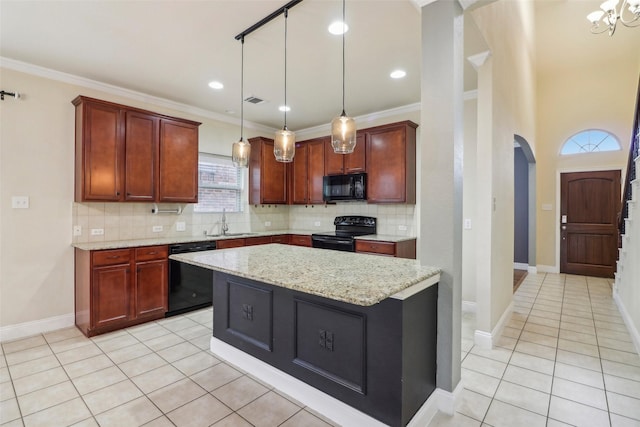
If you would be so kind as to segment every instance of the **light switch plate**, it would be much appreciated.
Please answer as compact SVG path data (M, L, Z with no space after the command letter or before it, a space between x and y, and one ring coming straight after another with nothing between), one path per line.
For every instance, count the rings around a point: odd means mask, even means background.
M398 227L399 231L405 231L407 230L407 226L405 225L399 225Z
M28 209L29 207L29 197L27 196L13 196L12 199L12 208L17 209Z
M157 225L152 227L152 232L162 232L163 230L163 226L161 225Z
M270 227L272 223L270 222L272 221L265 221L265 224L264 222L265 227Z
M104 235L104 229L102 228L98 228L94 229L91 229L91 235L94 236L100 235Z
M319 221L314 221L314 225L315 227L319 227L321 226L321 222Z
M81 236L82 234L82 227L78 225L74 225L76 226L73 226L73 236Z
M464 229L471 229L472 227L471 219L467 218L468 219L464 219Z

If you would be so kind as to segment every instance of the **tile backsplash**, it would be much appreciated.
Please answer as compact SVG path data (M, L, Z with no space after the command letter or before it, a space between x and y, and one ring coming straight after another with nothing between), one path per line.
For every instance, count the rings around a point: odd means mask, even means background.
M220 233L222 213L195 213L192 204L158 204L160 210L175 210L179 205L182 209L181 214L171 213L152 213L153 204L145 203L74 203L72 224L81 228L81 235L72 237L74 243L181 236L201 236L206 232L211 235ZM243 212L226 214L229 231L233 233L254 231L287 230L334 231L333 219L337 216L350 214L378 217L378 234L415 236L417 232L415 205L369 205L365 203L344 203L333 205L317 205L299 206L295 205L245 206ZM103 229L105 234L92 235L92 229ZM184 231L178 231L179 225L184 225Z

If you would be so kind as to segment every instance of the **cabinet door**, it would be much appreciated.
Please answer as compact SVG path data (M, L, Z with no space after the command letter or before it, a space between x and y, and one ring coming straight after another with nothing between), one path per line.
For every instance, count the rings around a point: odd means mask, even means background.
M158 202L173 202L196 203L198 191L198 130L197 126L187 123L165 119L161 119L160 124L159 179L159 187Z
M290 244L292 245L310 247L312 246L312 240L310 235L292 235L290 239Z
M130 269L129 264L95 268L94 267L92 277L91 303L92 307L91 314L93 328L97 328L104 327L115 324L124 323L133 318L131 306Z
M219 249L223 249L241 247L245 246L245 239L241 238L237 239L230 239L218 240L216 243L216 248Z
M325 152L325 145L323 140L314 141L308 143L308 169L307 173L308 189L308 203L313 204L320 203L324 203L323 198L323 184L324 168L325 164L324 160Z
M286 189L287 175L287 163L277 162L273 153L274 145L273 141L264 141L262 145L262 185L262 203L287 204L287 193Z
M331 144L331 139L329 136L325 141L324 145L325 149L325 156L324 160L325 174L328 175L338 175L344 173L344 155L335 153Z
M344 159L344 173L346 174L357 173L366 171L366 152L365 133L358 133L356 137L356 146L353 153L345 155L343 155Z
M159 130L159 119L155 116L133 111L126 111L125 152L125 201L154 201L156 197L156 185Z
M402 203L406 201L406 158L405 135L404 127L398 128L382 129L368 132L367 155L367 164L369 173L367 177L367 201L375 203Z
M291 195L293 204L307 204L309 200L308 195L308 163L309 159L308 152L308 143L296 143L296 149L295 156L292 163L292 170Z
M167 312L168 306L168 260L158 260L156 261L140 262L136 263L135 287L136 299L136 316L141 317L154 315Z
M116 106L85 101L82 105L77 107L76 128L76 156L76 201L120 201L122 194L124 150L123 141L123 123L121 109ZM78 158L83 159L79 164Z

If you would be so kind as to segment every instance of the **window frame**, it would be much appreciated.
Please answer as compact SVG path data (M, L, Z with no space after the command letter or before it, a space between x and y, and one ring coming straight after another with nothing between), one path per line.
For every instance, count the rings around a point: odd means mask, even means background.
M194 213L202 214L221 213L223 208L210 210L200 206L202 199L200 188L218 189L225 190L231 190L236 191L235 210L230 210L227 208L226 212L231 213L241 213L245 210L243 200L245 192L245 175L241 168L233 166L231 157L207 152L198 152L198 203L195 204L193 209ZM200 167L201 163L220 164L227 166L232 166L236 169L237 177L237 185L223 185L217 184L203 185L201 179L201 172Z
M560 147L558 155L561 157L568 157L572 156L599 153L603 153L620 151L623 149L622 145L616 135L609 131L603 129L593 128L589 128L574 133L564 140ZM609 150L599 150L581 151L570 153L563 153L563 151L568 144L573 144L578 145L578 143L574 141L575 137L584 133L588 133L591 132L599 132L603 133L608 136L601 141L603 141L608 138L615 142L617 149ZM580 145L578 146L581 148L584 146Z

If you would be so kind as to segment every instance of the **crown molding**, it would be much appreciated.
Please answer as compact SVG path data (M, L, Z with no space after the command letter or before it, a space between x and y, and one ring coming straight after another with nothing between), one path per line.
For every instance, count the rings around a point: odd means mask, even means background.
M113 95L126 97L138 101L153 105L203 117L238 126L240 126L240 120L236 118L230 117L222 114L163 98L153 96L140 92L97 81L71 74L0 56L0 67L41 77L87 88L102 91ZM275 132L276 129L257 123L244 120L244 127L261 132Z

